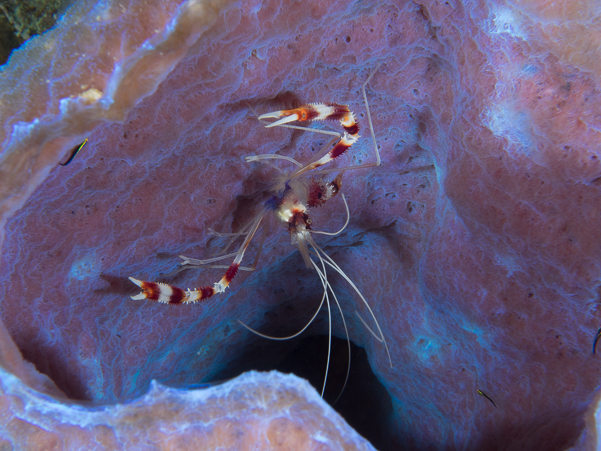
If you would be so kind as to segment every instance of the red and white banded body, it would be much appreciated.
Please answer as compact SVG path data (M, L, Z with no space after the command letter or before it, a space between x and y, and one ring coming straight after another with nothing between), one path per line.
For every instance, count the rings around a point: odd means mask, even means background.
M298 108L273 112L262 115L258 119L273 118L279 119L266 127L277 126L297 121L338 120L343 127L344 131L340 138L327 153L290 174L282 190L265 203L264 208L256 218L244 242L233 261L220 281L211 286L185 290L165 283L147 282L131 277L129 279L141 288L143 292L131 297L136 300L147 299L161 303L176 304L197 303L225 291L239 270L243 256L265 213L272 210L279 221L287 225L293 244L297 245L307 267L312 268L308 245L312 221L308 213L309 208L320 206L340 192L343 170L332 182L327 182L322 178L307 179L305 173L321 166L343 155L359 138L359 127L347 105L316 103L304 105Z
M320 305L313 316L300 332L287 337L272 337L262 334L238 320L245 328L262 337L278 340L294 338L304 331L316 318L325 301L327 305L330 331L330 343L328 347L328 364L322 392L323 397L329 365L331 342L331 324L330 295L339 308L347 336L350 370L350 343L343 313L327 274L328 269L334 271L345 280L360 298L377 328L371 329L356 310L358 317L372 335L384 345L392 368L392 363L386 340L371 308L357 287L331 257L326 254L313 238L313 234L338 235L344 231L350 220L350 213L344 195L341 195L346 208L347 218L345 225L337 232L318 231L312 228L313 222L310 216L310 209L321 206L341 192L343 173L347 171L380 166L380 158L365 89L378 67L375 68L361 88L365 103L366 113L373 142L375 161L331 169L318 169L343 155L359 139L359 126L348 106L332 103L321 103L307 104L295 109L277 111L259 116L259 120L276 119L265 127L281 126L336 136L306 163L302 164L287 156L276 154L255 155L244 158L248 162L266 162L284 174L280 168L271 164L270 160L286 160L298 167L285 175L273 187L274 195L262 204L260 211L237 233L219 233L211 231L215 235L232 237L224 252L238 238L245 237L237 252L203 260L183 257L182 268L222 268L227 270L222 278L211 286L184 290L169 284L143 281L130 277L131 281L141 288L143 292L131 297L137 300L146 299L167 304L190 304L200 302L225 291L239 270L253 271L259 258L268 228L263 221L267 214L273 214L289 231L292 243L297 245L306 266L316 271L324 289ZM329 131L312 129L287 123L319 120L334 120L339 122L343 129L342 134ZM241 264L247 248L263 222L263 234L253 265L244 268ZM233 262L228 266L213 263L233 256ZM330 182L325 176L331 172L339 172Z
M299 121L338 120L342 126L344 130L343 134L338 142L328 153L318 160L307 165L306 170L311 170L330 162L345 153L359 138L359 126L356 121L354 115L349 109L347 105L343 105L332 103L316 103L314 104L307 104L295 109L278 111L260 116L260 119L271 118L282 118L266 126L267 128L282 125L290 122Z

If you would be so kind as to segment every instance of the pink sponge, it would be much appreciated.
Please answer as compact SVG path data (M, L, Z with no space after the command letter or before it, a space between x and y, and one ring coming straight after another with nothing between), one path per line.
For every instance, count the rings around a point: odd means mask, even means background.
M0 210L3 237L0 276L1 317L22 354L70 398L104 405L142 397L154 379L174 387L206 381L243 359L244 350L258 343L236 320L266 334L291 335L303 326L318 306L323 288L315 272L307 269L284 229L271 227L256 272L240 272L225 292L197 305L172 307L129 298L140 291L127 278L157 281L177 267L180 254L200 259L212 257L226 242L209 232L239 232L269 195L278 171L268 166L244 161L244 156L276 153L305 163L326 142L323 135L275 127L266 130L255 116L312 102L348 105L358 121L361 138L341 157L339 165L361 164L373 157L360 88L372 68L381 65L366 89L383 166L344 173L342 189L349 201L350 221L344 233L336 237L321 236L315 239L365 295L389 344L392 369L385 348L366 329L353 311L367 317L356 294L342 278L331 279L346 317L350 338L366 351L373 371L391 396L392 412L385 422L394 449L562 449L575 443L585 423L583 417L601 380L601 365L590 347L600 325L601 247L601 144L599 24L597 2L562 0L423 0L334 1L330 0L166 1L155 7L144 1L87 1L73 7L52 32L33 40L13 56L0 77ZM312 228L337 231L347 218L344 205L333 200L315 210ZM223 271L183 271L167 281L181 287L211 286ZM90 142L67 167L57 165L86 137ZM328 333L328 318L322 314L308 334ZM336 312L332 332L342 338L346 330ZM4 396L7 412L18 407Z
M63 403L29 389L18 379L0 369L3 410L1 445L16 444L22 449L104 449L108 450L161 449L279 449L302 450L330 449L375 450L372 446L352 429L315 391L308 382L294 376L274 372L266 373L250 372L222 385L200 390L180 390L166 387L156 382L151 383L148 393L132 402L98 408Z

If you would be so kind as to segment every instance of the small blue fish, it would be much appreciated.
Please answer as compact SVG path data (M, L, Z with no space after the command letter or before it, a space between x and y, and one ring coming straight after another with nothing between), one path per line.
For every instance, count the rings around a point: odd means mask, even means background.
M82 143L75 147L73 149L70 156L66 162L64 163L60 163L59 161L59 165L64 166L68 165L87 143L88 142L88 138L86 138Z
M489 400L495 407L496 409L497 407L493 400L487 395L482 391L479 389L477 389L477 393Z
M600 327L596 334L593 344L593 348L592 350L593 354L596 354L596 346L598 341L601 336L601 329Z

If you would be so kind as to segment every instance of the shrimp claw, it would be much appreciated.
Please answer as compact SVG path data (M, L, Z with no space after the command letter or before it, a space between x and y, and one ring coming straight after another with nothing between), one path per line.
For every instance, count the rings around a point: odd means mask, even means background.
M172 304L186 304L195 303L209 298L216 294L224 292L237 273L246 250L261 223L265 214L265 209L256 216L244 241L240 247L233 262L227 269L221 280L213 285L213 287L207 286L190 290L186 290L164 283L142 281L132 277L128 278L141 288L142 292L136 295L130 297L135 300L148 299L161 303Z
M130 280L141 288L142 292L137 295L130 297L135 300L147 299L168 304L183 304L194 303L208 298L219 292L213 287L203 287L199 289L191 290L183 290L177 287L162 283L150 282L142 281L129 276Z
M311 170L321 166L335 159L345 153L359 138L359 126L356 121L354 115L347 105L343 105L332 103L317 103L304 105L298 108L267 113L259 116L259 120L270 118L280 119L267 125L266 128L283 125L295 121L336 120L340 122L344 130L344 134L340 138L340 139L328 153L318 160L310 164L303 171Z

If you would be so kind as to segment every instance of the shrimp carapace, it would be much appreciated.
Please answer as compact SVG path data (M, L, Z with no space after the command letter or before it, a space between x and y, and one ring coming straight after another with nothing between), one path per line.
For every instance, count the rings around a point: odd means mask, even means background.
M372 329L358 313L359 319L376 339L383 343L392 367L389 350L379 324L368 302L353 282L314 240L313 234L338 235L344 231L350 220L350 212L342 190L342 178L345 171L376 167L381 163L365 89L378 67L375 68L361 87L370 131L372 136L375 161L361 164L328 169L317 169L343 156L359 138L359 126L348 106L334 103L321 103L307 104L295 109L277 111L259 116L259 120L276 119L265 127L285 127L334 136L331 140L306 163L302 164L288 156L273 154L254 155L244 158L248 162L263 162L275 168L281 175L273 184L274 195L262 204L255 215L242 230L236 233L220 233L210 230L212 234L221 237L229 236L230 240L220 256L203 260L182 256L182 269L193 268L222 268L227 270L222 278L211 286L186 290L164 283L146 282L130 277L131 281L141 288L143 292L131 297L136 300L145 299L168 304L191 304L203 301L225 291L239 270L251 271L255 269L267 234L270 213L290 232L292 243L297 245L306 267L316 271L324 290L319 308L302 330L296 334L286 337L272 337L262 334L241 322L243 326L257 335L276 340L290 339L300 334L313 322L325 301L328 308L330 343L328 350L328 362L322 392L323 397L329 367L331 340L331 318L330 299L334 300L341 313L348 343L350 369L350 342L343 313L328 277L327 268L332 269L348 283L359 297L376 327ZM347 218L343 227L336 232L315 231L310 213L311 208L320 207L339 194L340 193L346 209ZM289 124L291 122L334 120L339 122L343 129L341 133ZM257 231L263 225L263 235L253 264L249 267L241 266L245 252ZM284 160L297 167L287 173L273 164L273 160ZM235 253L226 254L228 248L237 239L242 237L244 241ZM219 260L232 259L231 265L214 264ZM325 175L333 172L339 172L334 178Z

